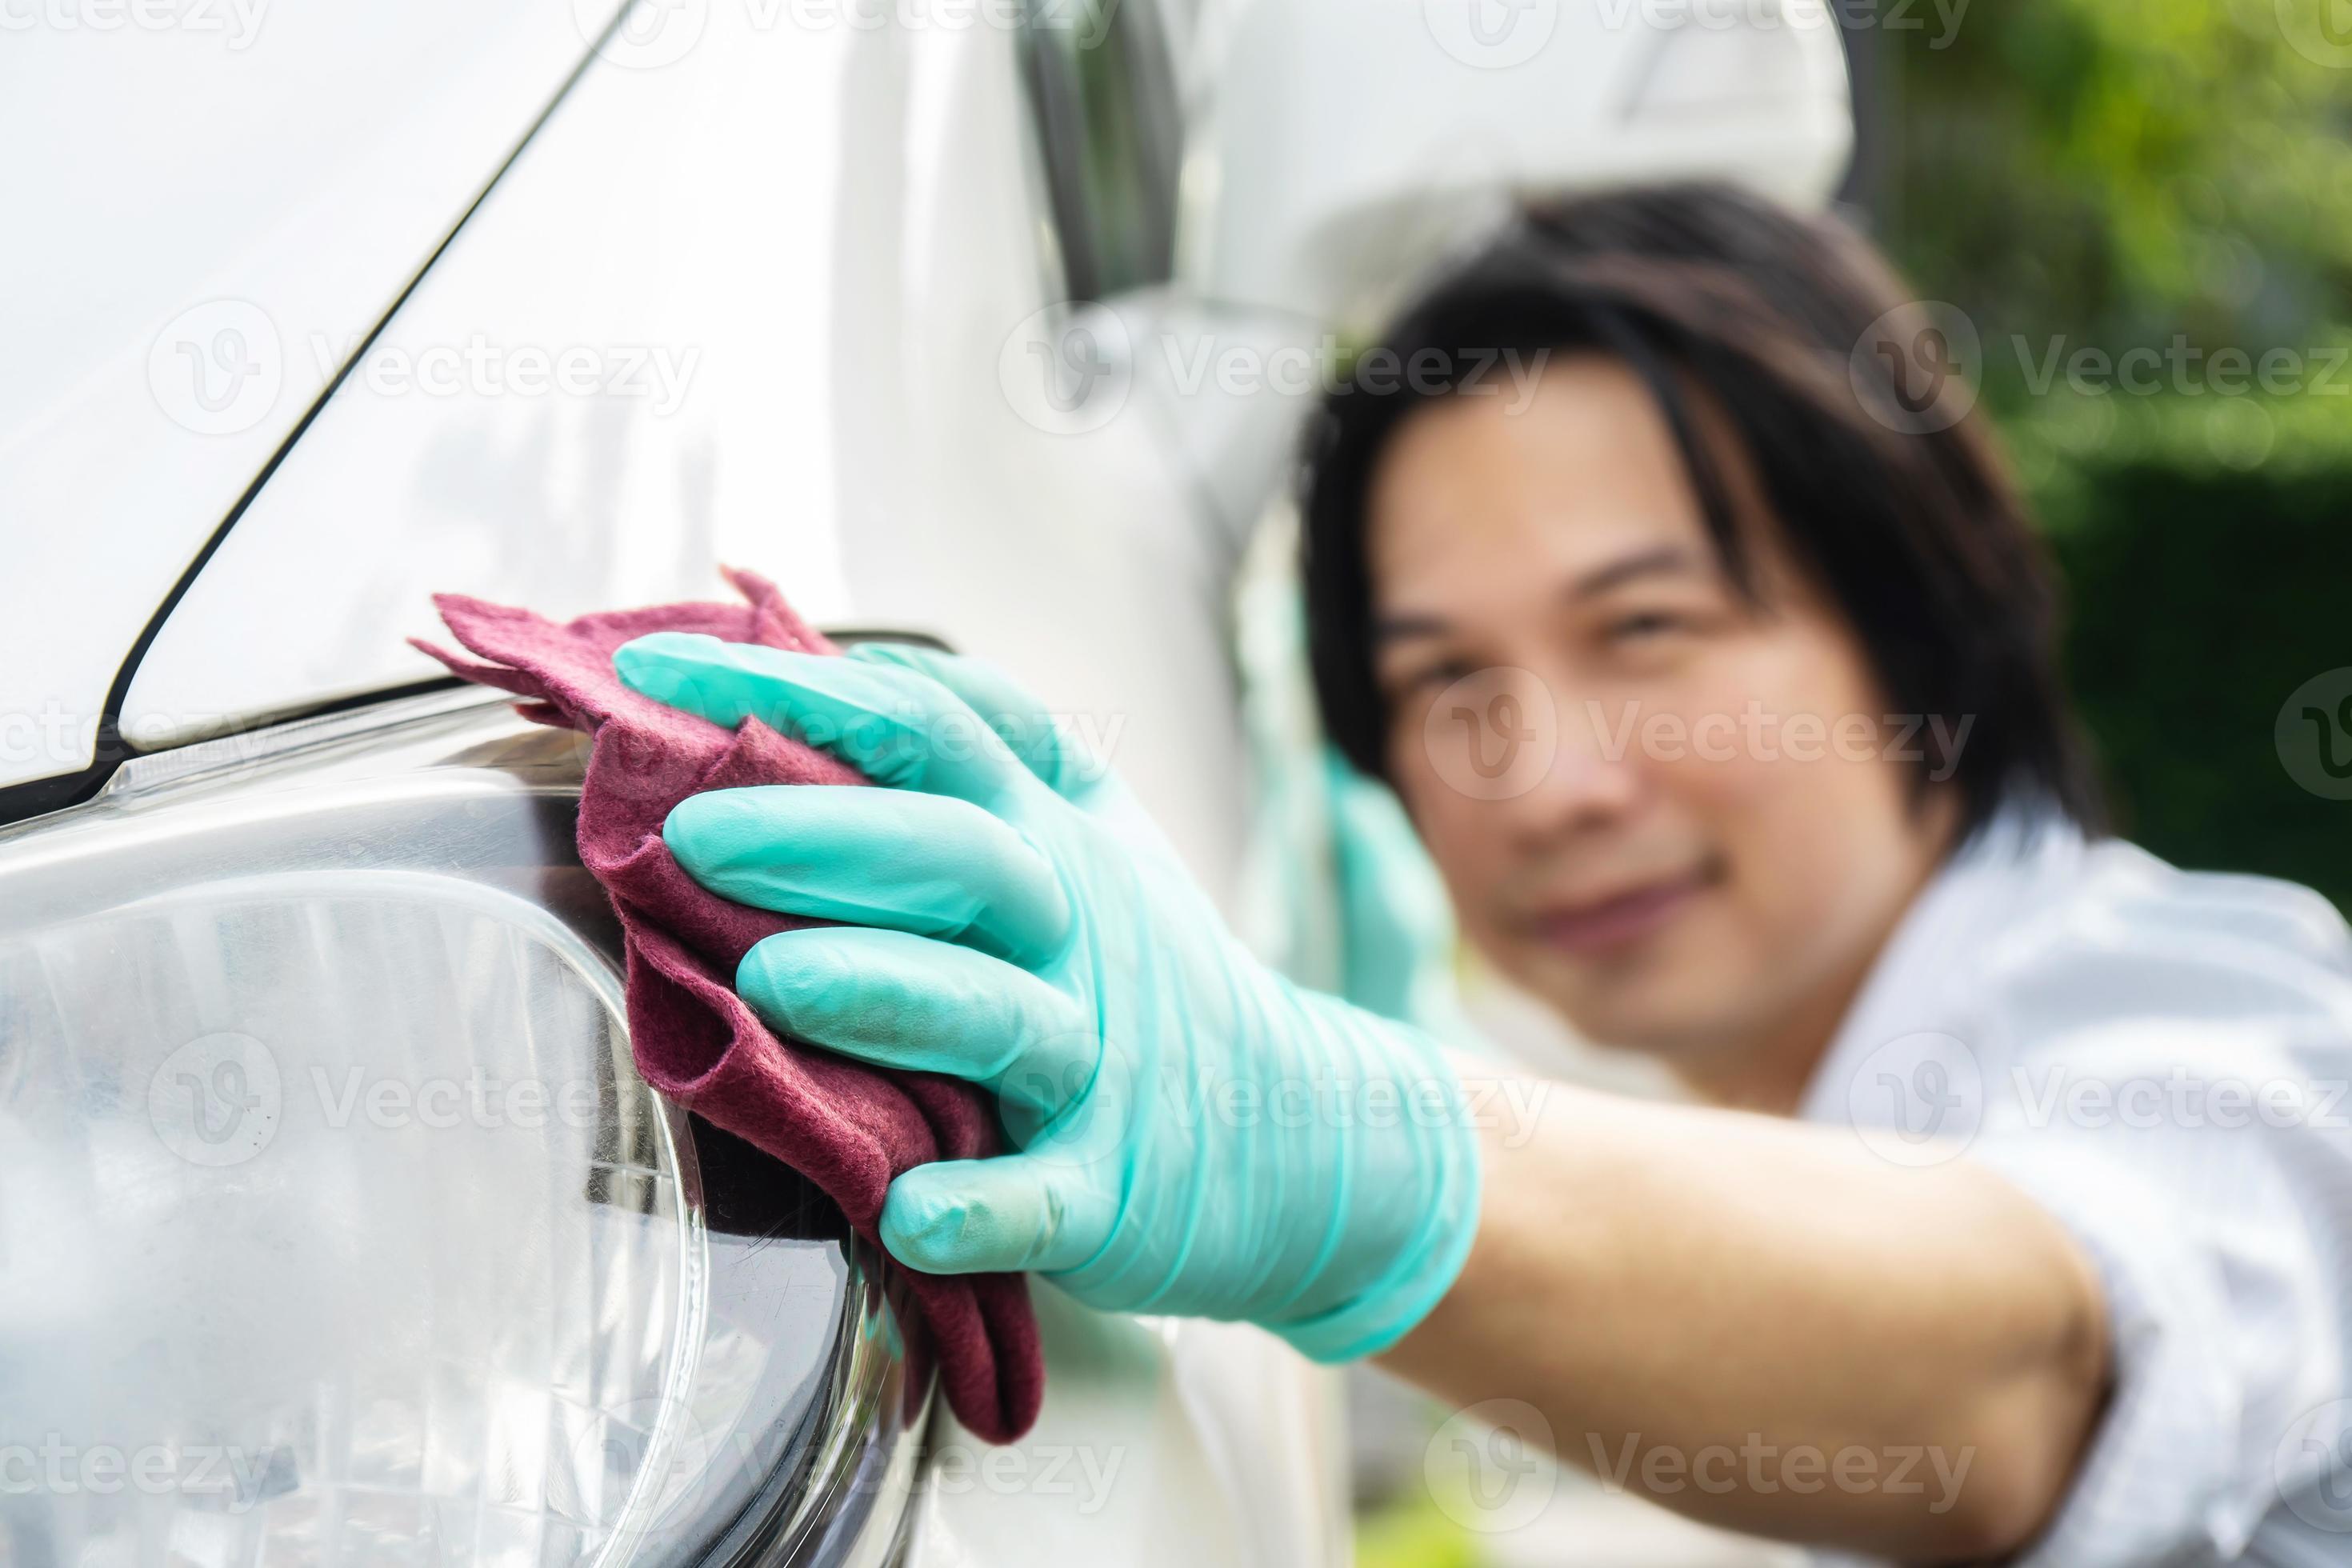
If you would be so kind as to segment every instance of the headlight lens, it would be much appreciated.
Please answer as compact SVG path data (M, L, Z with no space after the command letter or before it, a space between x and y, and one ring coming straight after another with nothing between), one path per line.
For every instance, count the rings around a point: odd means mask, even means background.
M528 725L472 692L282 731L133 764L90 806L0 835L0 1563L653 1563L692 1558L762 1510L769 1537L793 1522L824 1465L856 1464L859 1431L901 1431L911 1413L875 1391L897 1374L878 1294L821 1204L748 1241L710 1231L689 1124L641 1083L629 1058L611 916L570 843L582 742Z

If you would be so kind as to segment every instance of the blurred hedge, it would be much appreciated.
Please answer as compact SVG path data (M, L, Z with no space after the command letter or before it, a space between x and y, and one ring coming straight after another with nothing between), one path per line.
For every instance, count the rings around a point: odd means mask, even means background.
M2291 779L2274 746L2274 721L2288 696L2312 676L2352 663L2352 456L2342 440L2275 439L2259 462L2247 466L2243 433L2223 437L2217 459L2212 429L2273 417L2258 404L2220 405L2202 407L2168 401L2126 408L2113 421L2135 427L2075 452L2038 453L2039 431L2015 441L2030 487L2069 585L2069 675L2107 781L2119 830L2178 865L2265 872L2315 887L2352 913L2352 805L2312 795Z

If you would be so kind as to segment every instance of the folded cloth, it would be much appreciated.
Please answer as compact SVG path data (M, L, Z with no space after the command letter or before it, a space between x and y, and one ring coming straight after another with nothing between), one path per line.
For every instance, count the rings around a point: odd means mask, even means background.
M688 603L593 615L558 625L528 611L450 594L434 601L455 637L483 662L415 642L461 677L523 696L523 716L594 737L577 816L581 859L609 893L625 936L627 1015L634 1056L646 1080L667 1096L804 1174L835 1201L859 1233L872 1240L888 1184L899 1172L934 1160L979 1158L998 1152L1001 1138L986 1097L976 1086L932 1075L883 1070L774 1036L735 994L730 982L746 951L772 933L815 923L738 905L699 887L676 863L662 839L663 820L680 799L704 790L765 784L856 784L868 782L852 766L750 719L733 732L629 690L615 678L611 655L625 641L667 629L814 653L840 651L793 615L774 585L748 572L728 573L748 604ZM930 1335L942 1386L954 1415L982 1438L1007 1442L1029 1428L1041 1403L1044 1374L1035 1321L1021 1275L930 1276L903 1271Z

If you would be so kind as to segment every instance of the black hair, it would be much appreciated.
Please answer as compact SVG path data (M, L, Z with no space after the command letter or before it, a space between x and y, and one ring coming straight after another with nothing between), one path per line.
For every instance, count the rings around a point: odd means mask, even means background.
M1865 241L1836 218L1800 214L1726 184L1695 184L1621 190L1528 209L1468 258L1449 268L1356 363L1360 374L1328 395L1309 429L1304 472L1303 566L1310 662L1326 730L1336 746L1361 772L1384 776L1390 716L1375 679L1366 511L1378 461L1402 421L1433 400L1460 394L1499 355L1589 351L1618 359L1638 374L1664 413L1702 503L1710 537L1735 584L1756 596L1749 543L1694 411L1702 398L1733 433L1794 556L1853 627L1894 709L1947 721L1919 728L1920 779L1948 778L1962 795L1964 837L2011 799L2037 798L2095 831L2105 817L2056 666L2057 595L2050 562L1963 379L1937 375L1923 391L1912 384L1913 345L1944 346L1938 325ZM1445 367L1373 388L1370 363ZM1874 338L1902 345L1902 354L1879 354Z

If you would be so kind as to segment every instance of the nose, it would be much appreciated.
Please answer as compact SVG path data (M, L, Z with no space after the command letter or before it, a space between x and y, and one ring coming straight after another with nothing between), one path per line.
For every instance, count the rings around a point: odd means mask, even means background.
M1457 682L1429 711L1424 737L1441 776L1458 792L1488 804L1517 835L1543 840L1600 826L1626 813L1639 797L1638 764L1628 723L1611 724L1607 710L1551 673L1523 668L1497 668Z
M1612 826L1630 814L1640 801L1642 773L1632 713L1613 711L1610 704L1559 679L1544 682L1551 703L1553 741L1551 760L1518 805L1517 826L1528 835L1554 840Z

